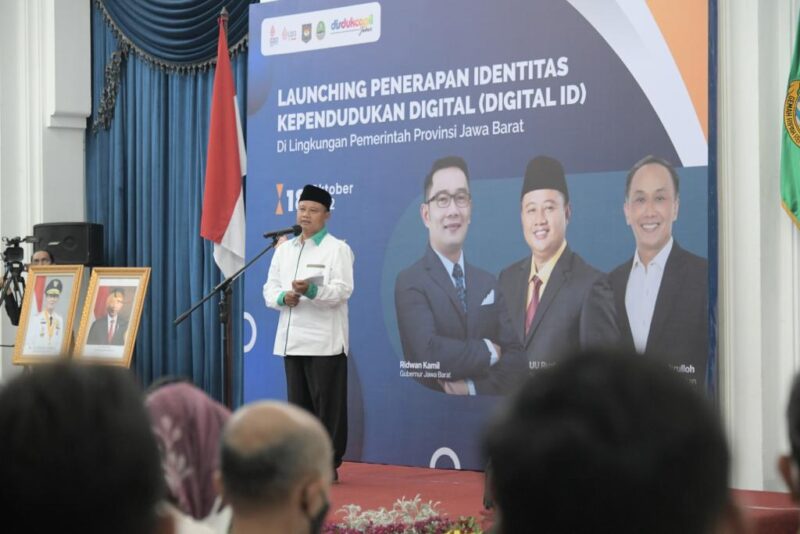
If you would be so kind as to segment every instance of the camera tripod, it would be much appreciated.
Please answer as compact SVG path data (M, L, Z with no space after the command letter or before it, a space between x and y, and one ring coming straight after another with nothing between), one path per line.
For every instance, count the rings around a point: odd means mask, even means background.
M6 269L2 281L2 288L0 291L0 307L5 305L7 313L12 324L16 327L19 323L19 315L25 289L25 281L21 274L24 269L22 262L13 261L11 262L6 262Z

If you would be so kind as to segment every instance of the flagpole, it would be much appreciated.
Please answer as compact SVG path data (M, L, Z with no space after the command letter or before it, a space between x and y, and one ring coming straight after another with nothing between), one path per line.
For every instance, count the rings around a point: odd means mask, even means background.
M232 323L230 310L231 306L232 290L231 284L226 284L221 296L219 303L219 319L223 326L224 334L224 347L223 351L224 363L224 398L225 404L229 409L233 410L232 386L232 362L233 352L232 339L233 335L232 328Z
M223 370L224 396L225 405L233 411L232 381L233 365L232 361L233 355L233 327L231 316L232 284L228 282L220 295L219 308L219 319L223 326L223 352L224 366ZM228 34L228 23L229 15L225 6L223 6L220 12L219 18L222 24L226 39Z
M233 407L233 319L231 309L233 273L244 264L244 225L243 184L246 162L236 100L236 91L229 58L230 54L227 42L228 11L223 6L217 19L219 35L211 104L208 149L200 230L200 236L214 242L214 258L226 281L218 285L213 292L219 292L218 315L221 324L222 360L219 368L222 373L223 398L227 407Z

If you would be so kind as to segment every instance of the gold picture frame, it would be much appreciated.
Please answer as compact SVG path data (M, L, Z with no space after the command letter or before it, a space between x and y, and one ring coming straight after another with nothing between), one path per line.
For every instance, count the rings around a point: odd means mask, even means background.
M102 267L93 269L90 280L75 344L74 358L95 363L130 367L135 342L151 271L150 267L128 267L122 268Z
M47 363L69 356L72 338L72 328L79 295L81 291L81 281L84 267L80 265L51 265L49 266L31 266L27 278L12 360L14 365L25 365Z

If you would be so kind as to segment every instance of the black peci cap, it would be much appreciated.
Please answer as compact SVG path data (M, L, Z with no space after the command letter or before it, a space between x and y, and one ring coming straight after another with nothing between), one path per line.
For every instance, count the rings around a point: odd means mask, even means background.
M317 202L325 206L325 208L329 211L332 203L332 197L326 190L310 184L305 185L299 198L299 201L309 200Z
M526 170L521 195L521 199L528 192L541 189L551 189L559 191L564 195L566 205L569 201L569 196L563 167L559 161L553 158L546 156L539 156L529 161Z

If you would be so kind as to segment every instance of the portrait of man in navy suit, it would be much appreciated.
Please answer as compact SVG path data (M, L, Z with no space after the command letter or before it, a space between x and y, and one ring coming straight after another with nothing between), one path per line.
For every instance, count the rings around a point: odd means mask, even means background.
M395 287L395 302L399 332L403 351L405 376L410 376L429 388L449 394L471 395L508 393L525 374L525 365L520 352L521 348L509 320L506 307L494 276L466 262L463 247L471 219L472 201L467 164L461 157L451 156L435 161L425 179L423 189L424 195L420 210L421 219L428 231L428 244L424 256L397 276Z
M87 338L86 345L116 345L120 346L125 344L125 337L128 327L128 320L121 316L120 312L123 308L125 304L125 293L123 289L119 288L114 288L109 293L106 300L106 314L100 317L91 325Z

